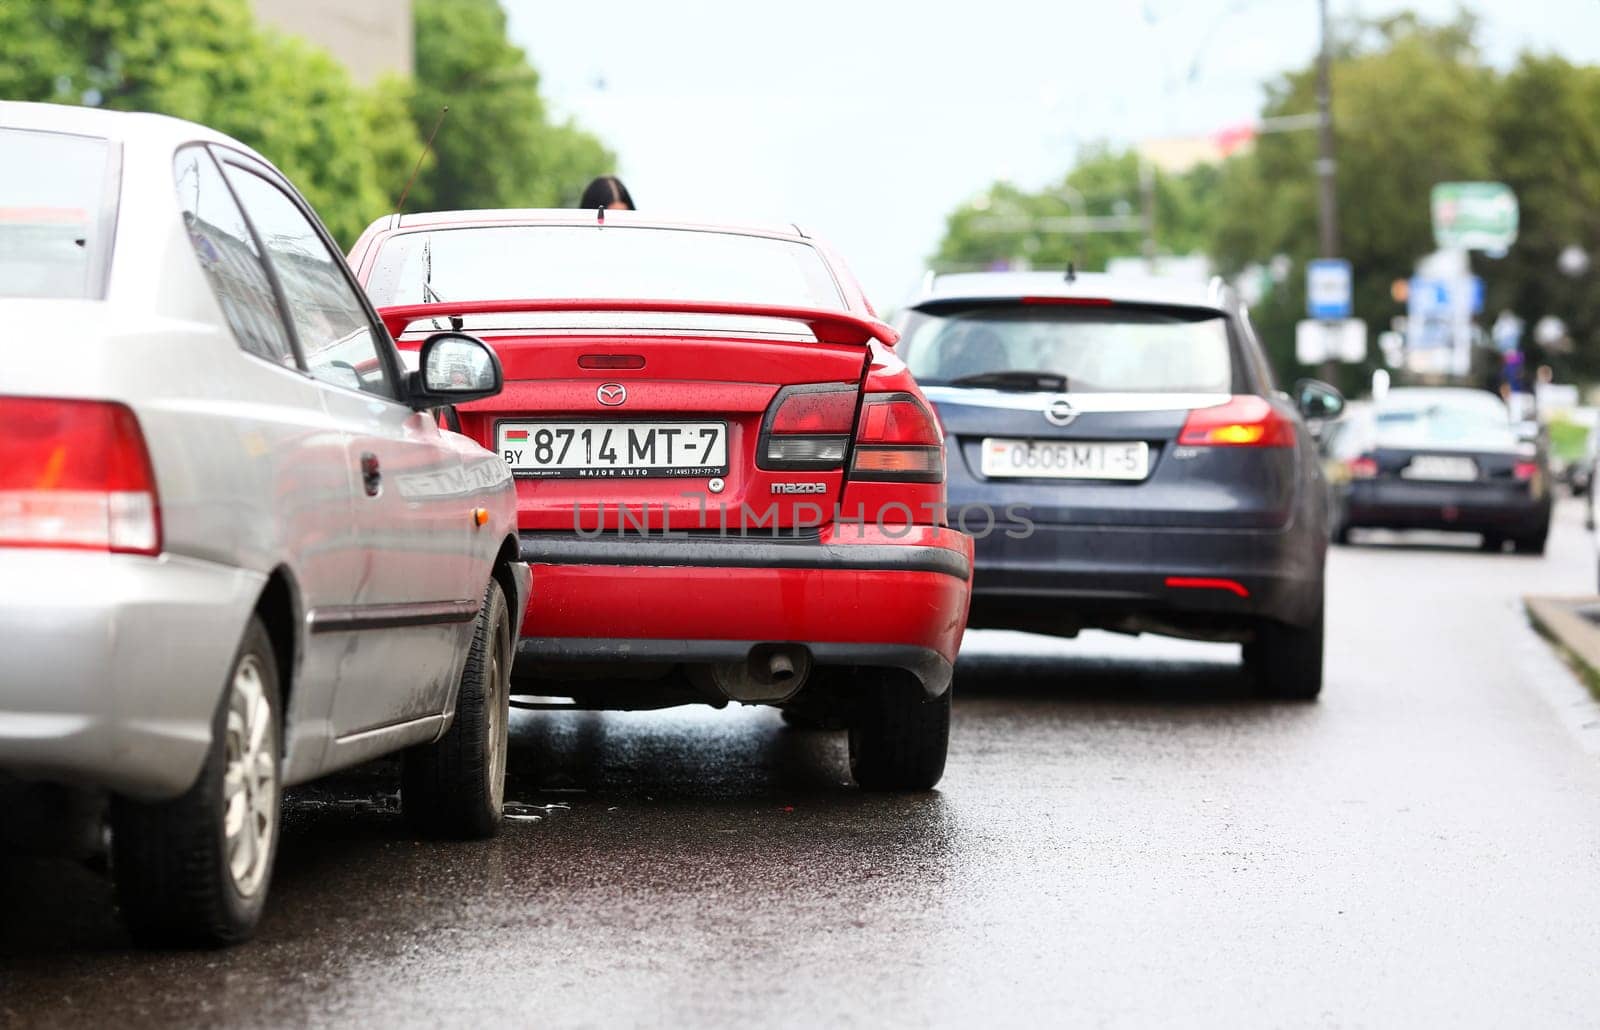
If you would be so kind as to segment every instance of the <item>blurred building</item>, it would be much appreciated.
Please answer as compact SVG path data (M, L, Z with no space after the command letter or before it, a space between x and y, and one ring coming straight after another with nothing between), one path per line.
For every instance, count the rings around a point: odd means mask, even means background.
M299 36L327 50L344 65L358 84L369 85L387 72L410 76L414 69L414 35L411 0L251 0L260 23L285 33Z

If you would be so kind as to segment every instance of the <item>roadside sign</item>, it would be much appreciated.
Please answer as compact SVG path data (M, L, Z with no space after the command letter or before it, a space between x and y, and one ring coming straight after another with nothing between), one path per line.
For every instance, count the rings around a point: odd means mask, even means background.
M1352 311L1352 276L1350 263L1343 259L1316 259L1307 264L1307 313L1309 318L1332 321L1350 318Z
M1296 324L1296 360L1303 365L1316 365L1328 361L1338 361L1348 363L1362 363L1367 357L1367 327L1365 321L1358 319L1348 319L1333 321L1306 319Z
M1494 252L1507 250L1517 239L1519 216L1518 202L1512 190L1502 183L1484 182L1438 183L1431 192L1432 222L1437 245L1445 250L1454 248Z

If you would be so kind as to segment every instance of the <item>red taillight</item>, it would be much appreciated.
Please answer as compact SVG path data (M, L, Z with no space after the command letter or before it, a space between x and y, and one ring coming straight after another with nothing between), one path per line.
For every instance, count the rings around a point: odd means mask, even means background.
M1513 472L1516 479L1524 482L1533 480L1537 475L1539 470L1538 463L1531 461L1518 461L1514 466Z
M858 393L856 387L845 384L815 384L784 387L770 406L760 435L758 467L775 470L836 468L842 463L849 444L849 433L854 420Z
M124 405L106 402L33 398L2 398L0 406L0 546L74 548L145 554L159 554L161 542L159 508L152 468L136 415Z
M1369 456L1362 456L1346 460L1345 465L1351 479L1371 479L1377 477L1379 469L1377 461Z
M942 432L932 413L913 395L904 393L868 394L864 399L857 432L851 476L860 479L923 482L941 482L944 474Z
M1275 410L1266 399L1252 395L1239 395L1222 404L1190 411L1178 441L1180 445L1201 446L1289 447L1296 443L1293 425Z

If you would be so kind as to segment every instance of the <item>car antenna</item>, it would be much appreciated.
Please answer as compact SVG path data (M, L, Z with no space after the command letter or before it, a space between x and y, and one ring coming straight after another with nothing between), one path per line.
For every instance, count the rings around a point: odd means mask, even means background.
M435 138L449 110L448 105L444 105L424 145L412 172L396 202L394 214L399 215L424 159L431 148Z
M1075 283L1077 276L1075 264L1072 260L1067 263L1064 279L1068 283Z

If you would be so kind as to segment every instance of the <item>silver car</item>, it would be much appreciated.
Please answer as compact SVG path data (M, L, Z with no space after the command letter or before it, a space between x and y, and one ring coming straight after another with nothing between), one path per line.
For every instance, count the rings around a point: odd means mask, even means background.
M410 373L314 213L278 171L244 145L196 125L163 117L0 102L0 422L0 779L17 795L38 788L107 799L113 864L122 914L140 942L225 943L248 936L261 913L277 845L281 788L403 748L402 810L419 832L458 837L489 835L499 826L505 768L509 662L530 583L517 554L513 482L500 458L437 424L435 409L499 392L499 361L479 340L454 332L430 337Z

